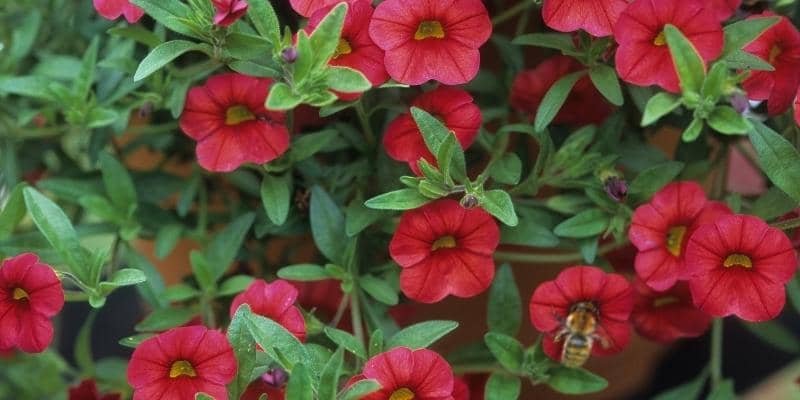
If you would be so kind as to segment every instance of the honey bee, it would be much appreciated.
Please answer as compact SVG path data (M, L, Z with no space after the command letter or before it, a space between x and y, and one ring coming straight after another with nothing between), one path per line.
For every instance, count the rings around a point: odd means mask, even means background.
M554 342L564 341L561 357L561 363L565 366L571 368L577 368L582 366L589 358L595 341L599 341L603 347L607 347L606 341L600 336L596 332L598 324L598 311L596 306L590 302L579 302L572 306L568 315L565 320L562 329L555 335Z

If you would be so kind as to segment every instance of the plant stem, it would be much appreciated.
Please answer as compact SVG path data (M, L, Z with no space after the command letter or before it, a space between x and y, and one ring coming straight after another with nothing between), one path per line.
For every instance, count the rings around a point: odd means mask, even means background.
M722 381L723 376L722 373L722 357L723 323L723 319L719 318L713 319L711 334L710 365L709 365L712 389L716 388Z
M349 296L344 296L341 300L338 307L334 318L330 321L329 326L336 327L339 323L343 315L349 304L350 298Z
M354 107L356 111L365 138L370 147L374 145L376 140L375 135L370 124L369 117L364 107L362 100L359 100Z
M527 253L522 253L507 251L499 251L494 253L494 258L499 261L516 262L539 264L563 264L583 261L583 256L580 252L554 253L535 254ZM629 244L626 240L621 242L606 244L598 248L598 255L602 255L623 247Z
M789 230L800 227L800 216L792 219L777 222L770 224L772 227L783 230Z
M357 340L361 343L365 343L365 339L363 329L363 325L361 312L360 308L359 293L360 289L357 284L354 284L353 290L350 295L351 299L351 303L350 307L352 324L353 332Z
M523 0L523 1L501 13L493 18L491 22L495 26L507 20L512 18L532 5L534 3L530 0Z

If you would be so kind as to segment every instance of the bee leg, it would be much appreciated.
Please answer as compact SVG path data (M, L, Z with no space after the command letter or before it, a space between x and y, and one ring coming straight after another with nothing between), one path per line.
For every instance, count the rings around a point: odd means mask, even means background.
M565 328L563 328L557 332L557 334L553 337L554 342L558 342L564 339L564 338L568 333L569 335L569 330Z
M596 341L599 342L603 349L609 349L611 346L611 344L607 338L603 336L599 335L595 333L591 335L591 338Z

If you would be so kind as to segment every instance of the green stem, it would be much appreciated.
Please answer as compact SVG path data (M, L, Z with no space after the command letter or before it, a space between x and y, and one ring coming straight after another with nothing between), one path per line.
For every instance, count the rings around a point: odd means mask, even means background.
M491 22L495 26L505 21L514 17L521 12L525 10L534 3L530 0L525 0L494 17Z
M357 284L354 284L353 290L350 296L351 297L350 306L352 325L354 335L359 343L365 343L365 338L363 330L363 325L361 312L360 305L359 293L360 289Z
M722 372L722 357L723 323L723 319L719 318L713 319L711 334L710 365L709 365L712 388L712 390L718 386L722 381L723 377Z
M777 222L771 224L772 227L783 230L789 230L794 229L800 227L800 217L791 219Z
M370 147L374 145L376 140L375 134L370 124L369 117L364 107L363 103L360 99L354 106L365 138Z
M549 253L550 254L521 253L506 251L498 251L494 253L494 258L499 261L514 262L537 264L565 264L569 263L580 262L584 260L583 255L579 252L557 253L559 254ZM628 245L626 240L621 242L608 244L598 247L598 255L603 255L610 252Z

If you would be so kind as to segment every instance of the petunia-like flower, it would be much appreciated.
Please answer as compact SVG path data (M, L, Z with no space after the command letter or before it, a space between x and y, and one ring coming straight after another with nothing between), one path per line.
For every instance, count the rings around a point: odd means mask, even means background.
M369 35L368 27L374 11L370 1L364 0L355 0L350 3L343 26L341 36L333 56L329 63L331 65L348 67L360 71L374 86L378 86L387 81L388 75L384 66L384 51L373 42ZM311 32L323 19L334 6L333 5L314 12L309 21L306 31ZM347 93L337 93L340 99L354 100L361 94Z
M351 3L358 0L290 0L291 7L299 14L305 17L309 17L318 10L344 2Z
M285 387L288 380L288 374L282 369L278 367L266 372L247 387L240 400L259 400L262 394L267 395L268 400L285 400Z
M210 77L203 86L194 87L188 92L184 109L180 119L180 126L184 133L198 142L196 151L199 164L208 171L229 172L248 162L259 164L266 163L280 156L287 150L289 143L289 133L284 123L285 117L284 113L265 110L264 103L273 80L256 78L234 73L227 73Z
M667 291L661 292L654 291L641 281L637 279L633 283L635 298L634 308L630 318L636 331L642 336L652 340L664 343L669 343L681 338L701 336L709 328L711 317L694 306L688 285L684 282L679 282Z
M82 380L79 385L69 388L68 393L68 400L120 400L122 396L118 393L114 393L102 395L99 392L95 380L91 379Z
M702 226L691 235L686 250L686 261L689 277L689 284L694 304L701 310L713 316L720 317L735 315L744 320L756 322L773 319L780 313L785 303L785 284L791 280L797 269L798 263L797 256L788 237L780 230L771 227L759 218L745 215L730 215L719 218L715 223Z
M365 400L453 400L454 378L451 367L441 356L432 350L424 349L413 350L403 347L398 347L377 355L366 362L362 374L351 379L350 384L363 379L375 379L381 384L381 389L360 399Z
M484 399L485 388L489 375L487 374L469 374L462 376L456 376L454 380L453 400L479 400Z
M542 14L545 24L552 29L563 32L571 32L582 29L594 36L601 37L611 35L615 24L620 15L629 3L625 0L543 0Z
M263 280L256 280L251 283L246 290L235 297L230 305L230 315L233 316L241 304L248 304L253 313L269 318L280 324L301 341L305 340L306 331L304 317L298 308L294 305L298 296L298 291L293 285L286 281L278 279L269 284Z
M590 266L572 266L561 271L555 280L542 283L535 290L529 304L530 318L535 328L546 335L542 343L543 349L552 359L560 360L564 339L554 342L554 339L564 327L567 316L577 308L587 304L592 308L597 326L592 334L596 336L592 350L593 355L604 355L618 353L628 344L630 337L629 319L633 306L633 294L631 286L621 274L607 273L596 267Z
M490 38L492 27L487 10L481 0L387 0L380 3L375 10L369 29L370 35L375 43L386 52L384 62L389 75L397 82L412 85L420 85L432 79L448 85L457 85L469 82L476 76L480 63L480 54L478 49Z
M125 19L130 23L136 23L144 14L144 10L133 4L128 0L93 0L93 5L96 11L104 18L110 20L114 20L124 15Z
M227 27L234 23L246 13L248 8L248 4L246 0L211 0L216 11L213 20L214 24L217 25Z
M237 365L233 350L224 334L216 330L210 330L202 326L175 328L143 341L135 350L128 365L127 376L128 383L134 388L133 400L157 400L194 399L196 393L203 392L219 400L228 400L226 385L236 377Z
M547 91L561 78L570 73L586 68L570 56L557 55L543 61L533 69L521 71L514 80L511 88L510 103L516 110L533 120L540 104ZM613 109L591 82L588 76L578 80L561 109L553 120L554 124L581 125L602 123L611 113Z
M424 110L440 120L454 135L463 149L468 148L474 141L478 134L482 121L480 109L474 102L472 96L461 88L441 86L419 96L412 102L412 106ZM423 158L431 164L436 165L434 156L427 147L423 137L410 112L406 112L395 118L387 127L387 131L383 138L383 144L389 156L395 160L407 162L409 166L417 175L421 175L418 165L419 159Z
M800 33L788 18L781 16L779 22L768 29L743 49L769 63L774 67L774 71L751 71L747 79L743 82L742 86L751 100L766 100L769 115L778 115L788 110L791 106L800 85ZM749 18L761 18L775 15L767 12Z
M441 300L449 294L459 297L471 297L481 293L489 287L494 276L495 268L492 256L499 242L499 228L490 214L480 208L464 209L457 201L450 199L441 199L427 204L417 209L407 211L402 214L399 224L389 246L390 256L401 266L400 287L404 294L414 300L424 303L433 303Z
M707 6L714 14L720 21L724 21L730 18L736 11L740 6L743 0L707 0Z
M702 0L634 0L620 16L614 30L614 37L619 45L615 56L617 73L625 81L639 86L657 85L671 92L680 92L679 79L672 60L663 30L667 24L674 25L688 38L704 61L714 60L720 53L723 46L723 30L720 22L713 12L706 8Z
M634 213L628 235L632 243L639 251L636 256L635 267L637 274L647 285L656 290L661 291L671 288L678 280L688 279L685 257L686 244L692 233L702 225L716 220L719 216L732 213L723 203L708 201L702 188L697 183L686 181L670 183L657 192L649 202L638 207Z
M0 351L10 350L15 347L25 352L36 353L44 351L52 341L54 333L51 318L61 310L64 304L64 293L60 281L51 267L39 262L39 257L31 253L25 253L5 259L0 266Z

